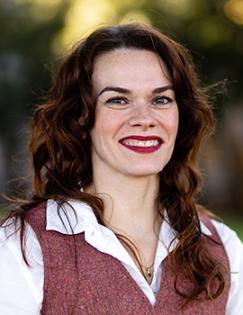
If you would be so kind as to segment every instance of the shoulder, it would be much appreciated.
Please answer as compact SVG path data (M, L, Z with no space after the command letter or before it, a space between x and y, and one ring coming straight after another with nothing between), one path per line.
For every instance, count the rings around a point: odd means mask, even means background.
M44 202L28 210L25 217L26 222L30 225L35 232L38 233L38 231L42 231L45 230L46 224L46 214L47 202Z
M31 217L42 216L44 217L46 212L47 205L47 201L45 202L43 202L38 205L35 206L28 210L26 214L26 218L27 220L33 218Z
M20 231L20 223L18 219L14 220L10 218L0 227L0 251L1 257L5 256L6 257L14 259L22 263L24 262L22 255ZM24 244L30 265L32 261L34 263L39 263L40 249L39 243L35 233L31 226L26 222L25 229L24 240ZM30 257L30 262L29 260Z
M21 229L20 220L17 218L8 218L0 228L0 274L13 271L13 274L20 272L26 275L26 270L29 269L28 273L32 269L43 265L43 261L42 256L40 245L36 235L30 224L26 222L25 227L23 240L23 244L28 262L28 266L24 260L21 241Z
M15 241L20 238L20 232L23 227L21 226L20 219L16 214L15 216L7 218L7 219L3 221L0 225L0 246L4 242L10 242ZM31 227L33 222L34 223L38 225L44 221L45 221L46 207L46 202L38 205L26 211L25 218L25 222L24 226L25 230L25 239L29 240L28 239L29 234L32 235L35 233Z
M203 213L199 213L199 218L201 223L201 227L203 224L209 232L210 231L214 239L215 234L217 234L216 239L220 239L221 242L224 247L225 250L229 260L230 266L231 271L235 270L239 270L239 267L242 260L243 262L243 245L240 239L235 231L225 224L214 219L208 216L207 214Z
M224 246L229 259L230 271L231 283L230 292L227 305L227 314L243 314L243 298L242 300L243 292L243 244L237 235L237 233L229 227L223 223L219 222L215 220L211 220L217 231L221 239Z
M226 245L229 243L234 243L240 246L242 246L242 243L238 236L236 232L223 222L220 222L214 219L210 219L210 220L216 229L221 238L225 245Z
M0 251L1 257L5 257L7 261L13 259L22 267L23 264L26 264L23 258L23 246L29 265L42 263L42 260L40 246L35 232L28 220L28 217L30 217L35 213L35 209L45 209L42 204L41 206L30 209L26 214L26 217L24 225L22 225L19 217L17 216L10 217L3 222L0 227Z
M210 236L210 238L220 242L223 246L225 254L227 255L230 272L238 275L243 265L243 245L236 232L224 223L220 222L204 213L199 213L199 217L202 230L203 234ZM218 249L214 245L213 250Z
M236 232L229 227L225 224L221 222L219 222L215 220L211 220L212 223L216 229L224 246L228 256L230 264L230 268L232 272L240 271L240 266L242 269L243 263L243 244L239 238Z
M15 224L10 218L4 225L0 227L0 277L1 281L0 290L0 314L39 314L42 298L43 276L43 262L41 250L35 234L29 224L26 224L25 237L25 246L29 267L24 261L21 248L19 224L18 220Z
M222 222L218 221L204 213L199 213L199 219L202 225L206 226L209 231L213 234L216 232L218 235L223 244L226 249L232 247L241 249L243 245L236 232L228 226Z

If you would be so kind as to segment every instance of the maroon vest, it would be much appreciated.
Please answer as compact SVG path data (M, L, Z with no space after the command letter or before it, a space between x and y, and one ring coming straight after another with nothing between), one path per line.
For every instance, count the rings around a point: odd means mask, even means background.
M43 206L32 209L27 216L27 222L31 225L35 232L40 243L44 260L44 294L41 315L86 315L88 314L97 315L176 315L180 314L187 315L221 315L225 314L226 306L230 285L229 264L226 252L223 246L209 240L207 247L213 254L225 267L227 271L225 275L226 286L223 292L218 298L211 300L206 300L201 298L189 303L187 307L181 310L182 298L175 292L174 285L174 275L170 267L168 257L162 262L162 272L160 288L156 298L156 302L153 307L147 298L120 261L110 255L100 252L85 241L83 233L72 235L64 235L55 231L46 231L45 207ZM208 218L204 222L210 230L214 239L220 241L219 237L213 225ZM185 278L180 284L185 287L189 285Z

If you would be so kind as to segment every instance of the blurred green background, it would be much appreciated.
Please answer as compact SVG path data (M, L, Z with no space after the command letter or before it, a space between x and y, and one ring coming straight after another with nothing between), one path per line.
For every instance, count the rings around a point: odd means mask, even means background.
M214 88L216 96L214 106L218 121L217 133L203 149L201 155L201 166L205 179L200 199L208 208L224 219L231 226L236 229L243 240L243 86L243 0L139 0L35 0L0 0L0 26L1 30L0 51L0 188L1 192L11 192L15 187L9 179L28 175L27 141L30 118L35 105L40 101L50 85L52 71L58 61L76 41L87 35L96 27L115 23L144 22L153 25L183 44L191 51L203 84L210 85L220 81L222 85ZM28 185L19 180L17 189Z

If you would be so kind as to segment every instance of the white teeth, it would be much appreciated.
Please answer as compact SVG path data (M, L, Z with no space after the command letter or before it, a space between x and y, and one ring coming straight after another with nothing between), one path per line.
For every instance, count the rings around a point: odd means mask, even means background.
M144 141L131 139L127 139L122 141L125 145L132 146L145 147L149 147L156 146L160 143L159 142L158 140L152 140Z

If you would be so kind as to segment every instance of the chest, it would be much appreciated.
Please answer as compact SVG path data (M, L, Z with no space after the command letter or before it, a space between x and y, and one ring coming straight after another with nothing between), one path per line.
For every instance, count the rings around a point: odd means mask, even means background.
M91 314L107 315L108 314L156 314L160 314L205 315L209 314L218 315L224 315L227 299L227 290L218 298L214 300L196 300L184 309L180 308L183 302L182 297L176 294L174 287L175 278L169 264L168 258L163 263L160 288L157 295L156 304L152 306L140 288L124 267L118 260L111 256L100 252L85 242L83 235L79 235L74 238L62 239L53 252L53 242L48 242L43 251L45 271L44 292L44 297L42 314L49 315L59 314L64 315L72 314L76 315ZM187 287L187 282L182 279Z

